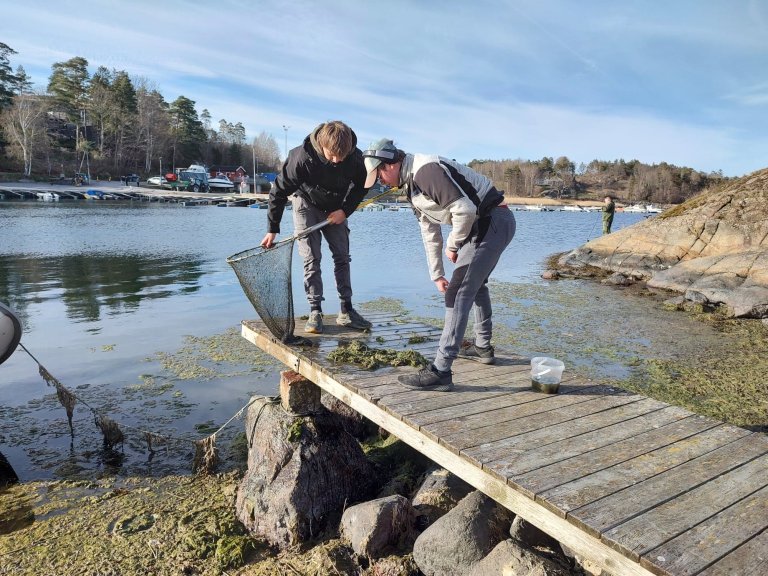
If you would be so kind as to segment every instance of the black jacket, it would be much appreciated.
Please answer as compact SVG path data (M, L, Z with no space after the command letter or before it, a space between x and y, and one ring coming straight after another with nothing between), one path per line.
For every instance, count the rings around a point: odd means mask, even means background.
M275 185L270 193L268 219L268 232L279 233L281 219L289 196L295 193L302 196L313 205L327 212L342 209L348 217L354 212L367 193L364 184L366 177L366 172L361 151L356 147L341 163L333 164L324 157L315 139L319 126L305 138L302 145L291 150L288 157L275 181Z

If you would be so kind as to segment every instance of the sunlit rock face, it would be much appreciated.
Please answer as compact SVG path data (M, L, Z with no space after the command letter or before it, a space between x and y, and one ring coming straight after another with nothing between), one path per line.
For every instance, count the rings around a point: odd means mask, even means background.
M614 233L602 236L573 251L561 259L561 264L576 267L591 265L648 281L648 287L672 290L685 294L686 298L704 300L715 305L723 303L734 317L765 318L768 314L768 169L763 169L730 183L720 190L708 191L660 214Z

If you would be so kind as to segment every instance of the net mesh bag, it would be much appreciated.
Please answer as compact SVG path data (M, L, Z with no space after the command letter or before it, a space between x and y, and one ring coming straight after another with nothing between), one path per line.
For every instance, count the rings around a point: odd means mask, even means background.
M230 256L227 260L234 270L247 297L264 323L273 335L284 343L292 343L298 339L293 335L295 325L291 278L293 243L292 239L277 244L273 247L268 249L257 247Z

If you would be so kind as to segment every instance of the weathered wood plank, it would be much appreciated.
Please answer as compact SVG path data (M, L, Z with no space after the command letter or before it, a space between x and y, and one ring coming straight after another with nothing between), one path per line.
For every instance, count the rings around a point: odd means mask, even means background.
M518 393L530 390L530 386L524 385L516 387L502 397L495 397L483 400L461 403L420 412L411 413L407 419L416 426L422 427L439 424L446 425L445 429L429 428L446 432L455 431L461 429L470 429L480 426L484 421L482 415L491 411L509 408L519 404L529 402L528 397L521 399L517 396ZM608 388L599 386L588 386L584 388L579 388L568 392L562 391L557 396L559 402L568 403L583 401L579 396L586 396L593 394L607 393ZM477 414L478 418L471 418Z
M655 426L661 426L689 416L690 412L649 399L618 407L598 415L592 415L569 422L534 431L511 438L474 447L463 452L465 456L489 469L509 477L594 450L642 433Z
M670 500L764 454L768 454L768 439L765 435L753 433L679 466L572 511L568 516L574 523L596 535Z
M542 395L531 391L522 394L527 394L532 402L526 406L528 413L515 417L514 410L502 410L497 414L497 418L489 417L486 426L463 431L441 434L442 439L446 445L451 445L460 450L465 450L473 447L506 439L529 432L605 411L618 406L641 400L640 396L626 395L613 395L598 397L585 397L584 401L567 403L554 396L542 399ZM572 396L578 400L583 396Z
M742 500L760 488L763 492L768 474L768 456L761 456L680 496L653 508L605 532L602 536L603 541L636 561L697 525L709 526L713 515ZM721 537L726 538L729 529L725 528ZM763 515L762 522L764 528L768 515Z
M566 513L647 479L660 474L698 457L711 452L748 434L745 429L723 425L714 427L697 434L610 467L543 492L537 496L551 508L555 507L558 511Z
M480 413L470 413L463 416L456 414L453 419L428 425L430 432L440 435L450 442L450 438L457 434L464 434L468 432L477 430L478 434L482 435L484 429L490 426L500 426L501 424L536 414L541 414L555 410L560 411L576 404L610 396L615 396L610 393L608 388L587 387L597 393L590 394L578 393L583 390L571 388L574 394L562 393L554 395L542 394L531 390L529 378L525 378L519 393L508 398L506 403L488 411ZM487 441L493 442L496 438L481 436L483 443ZM635 400L640 400L641 396L631 396Z
M707 418L692 415L681 420L590 452L588 458L572 458L536 469L511 479L517 487L532 497L546 490L654 450L715 426L717 422Z
M733 576L737 574L744 576L765 576L768 572L768 529L764 531L741 546L731 553L700 573L699 576Z
M765 487L727 508L693 528L649 552L641 558L641 564L666 576L681 576L694 575L726 555L764 530L768 513L768 487Z

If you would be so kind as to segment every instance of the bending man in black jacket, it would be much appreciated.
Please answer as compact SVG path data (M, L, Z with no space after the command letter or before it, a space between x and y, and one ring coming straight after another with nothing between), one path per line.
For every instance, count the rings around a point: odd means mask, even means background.
M321 237L325 237L333 257L335 281L341 305L341 311L337 318L337 324L363 330L372 326L353 307L350 269L349 230L346 220L355 210L367 193L365 186L366 172L361 151L356 148L356 135L348 126L338 120L322 124L306 137L302 145L291 150L276 180L269 199L268 231L261 243L264 248L271 248L280 229L280 222L289 196L294 195L292 202L295 233L326 220L329 224L297 240L304 264L304 285L310 307L310 314L304 330L310 333L322 333L323 325L321 304L324 299L321 271Z

